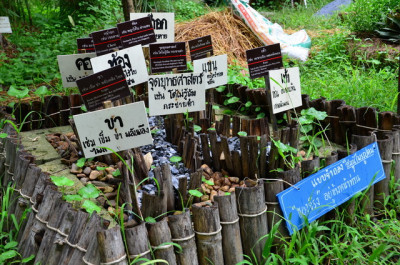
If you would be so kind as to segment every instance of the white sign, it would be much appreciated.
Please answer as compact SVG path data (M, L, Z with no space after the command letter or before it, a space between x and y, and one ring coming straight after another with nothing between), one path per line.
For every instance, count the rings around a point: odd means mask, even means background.
M144 101L138 102L102 110L95 111L73 116L79 136L85 158L89 158L101 155L112 153L113 152L101 147L107 147L117 152L149 144L153 144L153 140L150 132Z
M298 107L302 105L299 68L295 66L294 68L290 68L274 70L269 71L271 94L273 114L279 113L290 109Z
M203 73L184 73L180 74L156 75L149 76L148 86L149 112L150 116L200 111L205 110L205 77Z
M5 16L0 16L0 34L3 33L12 33L11 24L10 26L9 18Z
M194 72L203 72L206 78L206 89L216 87L227 84L228 79L227 72L228 67L227 66L227 54L223 55L217 56L196 60L193 61L194 68Z
M138 19L143 17L148 16L150 17L152 22L155 34L157 41L157 43L164 43L175 42L175 30L174 26L175 24L174 17L174 13L130 13L130 20Z
M77 80L90 75L93 74L93 71L91 63L91 58L96 57L95 53L86 53L84 54L60 55L57 56L58 62L59 67L62 79L63 87L76 87L76 80Z
M141 45L137 45L132 47L106 54L101 56L95 57L91 59L92 64L94 73L96 73L121 64L128 86L131 87L138 84L143 83L148 81L148 74L145 60L143 52Z

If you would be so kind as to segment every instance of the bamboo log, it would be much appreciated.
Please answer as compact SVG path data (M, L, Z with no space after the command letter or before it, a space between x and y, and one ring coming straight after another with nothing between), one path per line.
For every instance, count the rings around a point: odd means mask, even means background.
M197 255L197 251L195 239L195 235L192 226L192 222L190 216L190 211L187 209L180 214L176 215L170 215L168 218L168 223L171 233L171 237L172 242L179 244L183 250L180 252L176 252L177 263L181 265L198 265L199 263Z
M217 139L217 135L215 131L210 131L209 134L211 148L213 165L214 166L214 170L218 170L217 171L221 169L220 164L220 153L218 152Z
M394 162L394 173L395 187L396 191L399 190L400 190L400 131L398 128L394 128L393 131L393 137L394 137L392 154L392 158Z
M155 223L148 223L147 226L150 244L151 244L155 258L164 260L168 262L168 264L175 265L177 264L175 255L173 245L167 243L172 243L171 237L171 233L167 223L167 219L164 218L159 221Z
M200 265L212 264L217 265L224 265L222 245L221 227L219 215L218 207L215 202L213 206L202 207L201 204L192 204L192 210L193 216L194 228L196 235L197 247L197 251Z
M240 136L240 149L241 153L242 169L242 177L245 178L249 178L249 171L250 157L248 147L248 138L246 137Z
M236 198L238 205L238 209L240 220L240 228L242 241L243 251L244 254L250 257L255 257L256 260L261 261L262 259L262 253L265 241L265 239L261 240L259 239L268 233L268 227L265 200L264 185L259 183L257 186L251 187L236 187L235 190Z
M354 154L358 149L357 150L357 145L353 143L349 145L346 149L347 150L337 150L338 154L338 160L340 160L348 156L349 155Z
M261 178L266 178L267 174L267 148L268 142L267 135L265 134L261 136L260 143L260 157L259 161L260 175Z
M3 187L6 187L11 180L12 182L13 176L13 172L15 164L15 157L17 146L16 138L10 135L8 135L5 144L5 169L3 179Z
M142 223L132 228L125 229L125 233L128 252L129 258L130 261L141 258L151 259L151 256L149 247L150 243L149 243L147 230L145 224L146 223ZM137 263L140 264L142 263Z
M336 151L332 151L330 155L322 158L320 159L324 161L324 165L325 167L330 165L338 161L338 152Z
M115 265L127 265L128 263L126 257L124 245L119 225L115 227L110 229L97 231L97 236L98 246L100 257L100 264L105 263L111 263Z
M150 194L144 191L143 190L142 197L142 204L141 211L144 218L149 217L151 217L156 218L156 217L161 215L167 211L166 196L164 191L160 190L157 194Z
M68 264L71 265L75 265L86 264L83 262L83 258L85 254L86 253L90 242L93 238L93 234L95 234L100 226L101 226L101 220L99 216L95 213L93 214L92 214L77 244L76 243L76 247L71 255L71 257Z
M204 163L210 166L211 166L212 161L211 159L209 146L207 134L200 134L200 135L202 150L203 157Z
M275 178L284 180L285 182L283 184L284 190L292 186L290 185L294 185L298 182L302 180L300 172L300 168L297 164L295 168L280 172L274 172L274 174L273 174Z
M320 159L319 157L315 157L311 160L305 160L301 161L301 173L302 179L303 179L316 172L320 167Z
M227 171L231 174L233 174L234 170L233 169L233 164L230 150L229 149L228 141L226 136L221 136L221 145L222 151L224 155L224 158L226 166Z
M383 165L384 170L386 177L385 179L381 181L376 183L374 189L374 206L378 209L383 210L385 206L384 203L385 197L389 196L389 192L390 174L392 161L393 139L393 135L386 134L382 136L378 135L378 145Z
M223 255L225 264L236 264L243 261L243 251L240 233L239 219L237 209L235 193L231 193L230 195L222 196L215 196L214 199L217 203L219 211L220 218L220 222L222 226L222 241Z
M165 163L161 165L162 176L163 180L163 189L166 194L167 211L170 211L175 210L175 198L172 181L172 176L169 164Z

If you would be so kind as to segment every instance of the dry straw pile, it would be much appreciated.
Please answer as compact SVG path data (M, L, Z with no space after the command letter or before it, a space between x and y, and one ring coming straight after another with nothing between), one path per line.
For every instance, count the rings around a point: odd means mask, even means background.
M244 66L246 65L246 56L245 51L249 49L256 48L262 46L261 42L251 31L243 21L233 15L229 10L227 10L220 12L211 12L194 20L177 24L175 29L176 35L175 39L177 42L182 41L187 41L208 35L212 36L213 47L215 55L228 54L228 63L235 64L233 60L237 60L237 64Z

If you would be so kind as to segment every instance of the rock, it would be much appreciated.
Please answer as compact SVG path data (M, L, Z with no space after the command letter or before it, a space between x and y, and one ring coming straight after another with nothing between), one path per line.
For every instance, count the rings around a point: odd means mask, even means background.
M232 184L227 176L225 179L224 177L224 185L231 186Z
M67 142L61 141L59 142L58 143L58 149L65 150L67 150L69 148L69 144Z
M235 187L231 187L231 188L227 191L231 193L235 192Z
M114 208L116 207L116 201L114 200L109 200L107 203L108 205Z
M246 179L244 182L245 186L248 187L253 187L257 185L257 181L255 180L250 179Z
M151 153L149 151L145 156L144 154L144 159L147 170L148 172L151 168L152 163L153 165L153 158Z
M216 190L212 190L210 195L210 199L213 203L214 199L214 196L218 195L218 192Z
M105 197L109 200L111 200L117 197L117 191L113 191L115 192L112 192L104 194Z
M84 178L87 176L85 174L82 173L75 175L79 178Z
M204 193L209 194L210 194L211 190L208 188L203 184L201 184L202 189Z
M222 187L218 185L214 185L213 188L214 190L218 190Z
M210 197L209 195L203 195L201 198L201 200L202 202L207 201L211 198Z
M231 183L236 183L237 185L240 181L241 180L237 177L228 177L228 178Z
M102 196L100 196L97 198L96 199L100 206L105 207L106 200L107 199Z
M73 163L71 166L71 168L70 173L75 174L83 173L82 172L82 168L80 168L75 164L77 163Z
M107 174L106 177L107 180L113 179L114 178L112 174Z
M104 188L109 186L108 184L100 181L92 181L92 184L99 188Z
M80 180L83 185L87 185L89 180L89 178L88 177L84 177L80 179Z
M106 187L104 187L103 192L106 193L112 193L114 190L114 188L110 186Z
M202 165L201 166L201 167L205 173L206 173L210 176L213 175L213 171L212 170L208 165L204 164Z
M226 185L220 188L220 190L224 192L228 192L230 188L230 186Z
M131 228L136 226L137 225L138 225L137 221L135 219L131 219L124 223L125 228Z
M209 180L211 177L209 174L204 171L203 170L202 175L205 179Z
M89 176L92 170L90 167L85 167L85 170L84 168L83 173Z
M105 168L105 170L107 174L111 174L117 169L115 169L112 167L109 167Z
M102 175L101 172L97 171L98 170L94 170L90 173L89 178L91 180L95 180L97 179Z

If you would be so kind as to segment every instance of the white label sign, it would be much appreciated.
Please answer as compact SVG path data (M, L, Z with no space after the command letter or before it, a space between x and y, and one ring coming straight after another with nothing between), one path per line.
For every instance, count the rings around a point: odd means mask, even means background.
M205 110L205 77L203 73L184 73L180 74L156 75L149 76L148 86L149 110L150 116L190 112Z
M138 19L143 17L148 16L150 17L152 22L155 34L157 41L157 43L165 43L174 42L175 40L175 33L174 24L175 26L174 17L174 13L130 13L130 20Z
M85 158L89 158L101 155L112 153L113 152L101 147L107 147L117 152L153 143L146 112L144 102L138 102L102 110L95 111L73 116L74 121L76 125Z
M96 73L121 64L128 86L131 87L138 84L143 83L148 81L148 74L146 64L141 45L138 45L118 51L106 54L101 56L95 57L91 59L92 64L94 73Z
M76 80L77 80L90 75L93 74L93 71L91 63L91 58L96 57L95 53L86 53L84 54L60 55L57 56L58 62L59 67L62 79L63 87L76 87Z
M269 75L270 79L269 81L271 90L272 108L274 114L278 113L294 108L298 107L302 105L299 68L295 66L294 68L290 68L274 70L269 71Z
M223 55L217 56L196 60L193 61L194 68L194 72L203 72L206 78L206 89L216 87L227 84L227 54Z
M9 18L5 16L0 16L0 33L12 33L11 24L10 26Z

